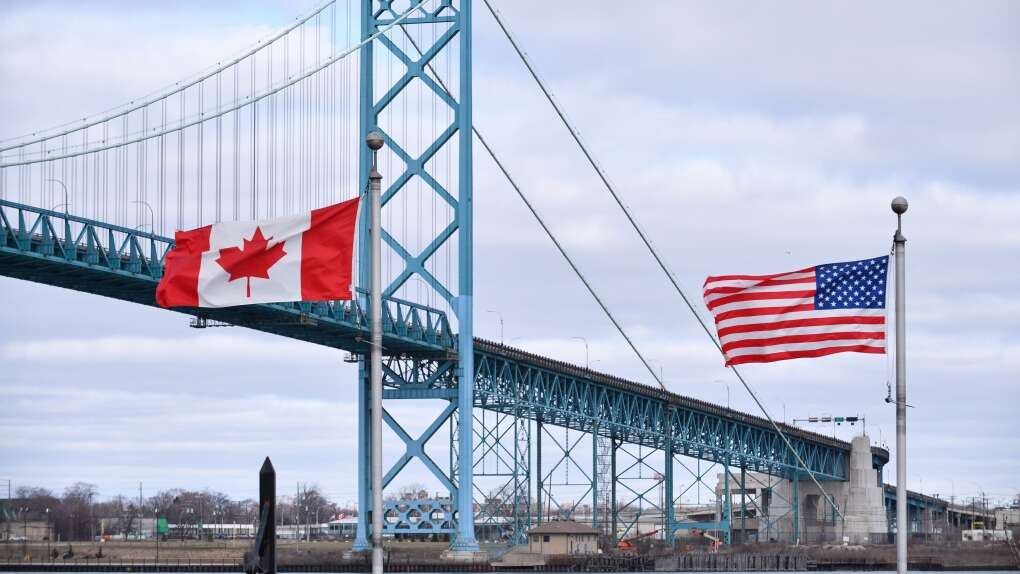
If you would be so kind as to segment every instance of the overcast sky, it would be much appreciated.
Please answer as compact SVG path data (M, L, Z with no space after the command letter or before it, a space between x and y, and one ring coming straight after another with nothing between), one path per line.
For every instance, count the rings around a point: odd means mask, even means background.
M498 5L687 291L696 297L707 274L785 272L819 263L879 256L888 251L895 222L888 201L903 194L911 203L903 225L908 241L909 487L956 498L984 493L1003 499L1020 491L1020 234L1020 9L1016 2L648 2L640 13L628 2L498 1ZM272 455L283 485L315 481L336 500L354 500L355 373L337 351L239 329L191 330L183 315L11 279L0 279L0 478L61 490L76 480L95 482L103 496L179 486L252 496L261 456ZM675 392L752 411L752 403L641 246L542 99L480 2L475 4L475 121L503 158ZM0 139L104 110L165 86L257 41L312 6L308 0L251 2L3 2L0 8ZM506 342L583 365L585 336L594 368L651 382L483 152L476 147L475 334L499 340L502 313ZM883 401L892 368L885 356L846 355L743 367L773 415L787 420L823 414L866 416L871 439L892 442L895 411ZM419 407L397 404L392 410L406 416Z

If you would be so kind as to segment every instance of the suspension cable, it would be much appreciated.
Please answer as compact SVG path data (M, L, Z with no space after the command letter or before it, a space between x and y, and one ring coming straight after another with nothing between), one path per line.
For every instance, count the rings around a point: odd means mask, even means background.
M418 0L404 12L369 36L343 51L332 55L320 63L298 73L288 80L274 87L270 86L260 93L247 96L244 102L235 102L216 112L209 113L199 110L196 115L189 119L181 119L177 125L170 128L156 130L116 142L64 154L49 156L44 152L41 156L4 163L4 158L0 155L0 168L5 168L71 158L125 146L188 128L219 117L262 100L314 75L357 51L412 16L424 4L431 0Z
M663 382L637 347L629 335L610 310L540 215L519 186L476 127L472 125L472 131L497 166L566 261L608 318L663 391L667 390ZM443 80L429 62L427 66L439 85L449 94L449 90ZM401 29L419 55L424 55L417 43L402 24Z
M320 13L336 1L327 0L305 15L299 17L290 25L248 47L223 63L219 62L214 66L210 67L172 85L92 116L68 122L37 132L0 140L0 152L31 145L95 126L146 107L183 91L237 64L266 46L275 42ZM35 138L23 141L17 141L23 138Z
M671 283L703 330L722 355L723 353L721 345L680 285L674 274L668 267L620 197L605 172L587 147L559 104L538 74L536 69L490 0L483 0L501 30L574 140L654 259ZM828 499L836 512L846 519L835 504L825 492L815 475L805 463L786 435L775 422L751 387L735 366L729 366L774 429L780 436L814 483Z

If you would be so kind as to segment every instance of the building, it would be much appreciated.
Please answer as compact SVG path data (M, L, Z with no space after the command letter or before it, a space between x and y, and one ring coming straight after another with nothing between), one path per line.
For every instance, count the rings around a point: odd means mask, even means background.
M48 521L42 520L23 520L21 521L14 521L0 522L0 541L26 541L35 542L49 540L54 540L54 525Z
M588 525L571 521L552 521L533 528L528 533L528 547L530 553L546 555L565 555L594 554L598 552L598 539L600 532Z
M994 511L994 520L995 528L1001 530L1007 530L1016 528L1020 528L1020 506L1005 508L996 508Z

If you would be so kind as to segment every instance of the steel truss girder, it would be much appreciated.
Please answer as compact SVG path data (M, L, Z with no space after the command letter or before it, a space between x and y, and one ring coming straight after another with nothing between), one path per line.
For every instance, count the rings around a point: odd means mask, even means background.
M612 384L595 381L590 372L541 366L536 359L514 357L497 345L475 343L475 407L503 411L509 405L528 418L589 433L594 432L626 442L662 450L670 443L675 454L711 461L723 462L774 475L788 476L797 471L797 465L780 436L765 424L748 421L738 421L735 412L717 413L718 408L708 404L689 405L690 400L634 385ZM802 458L819 480L847 480L849 445L837 445L821 440L814 441L803 438L792 429L788 436Z
M0 200L0 275L83 291L152 306L156 305L154 290L163 273L164 258L174 245L173 239L63 213ZM196 308L173 308L178 312L282 335L292 338L358 352L368 349L369 327L363 304L354 300L250 305L218 309ZM384 300L383 343L389 353L449 354L457 342L445 313L413 302L391 298Z
M594 374L560 362L543 368L535 356L520 358L505 348L476 339L474 403L478 407L510 413L588 432L597 425L599 434L660 449L669 435L662 423L667 404L672 405L671 419L674 453L722 462L728 454L736 467L744 463L748 470L787 476L796 468L776 433L762 424L739 421L745 416L704 403L691 406L679 403L690 400L636 384L596 382ZM0 274L107 296L151 306L155 304L154 290L162 271L162 259L174 243L171 239L80 217L0 200ZM257 305L218 309L179 309L186 313L355 352L366 351L367 322L359 301ZM384 306L384 345L387 352L404 356L453 355L458 338L452 335L445 313L409 302L390 299ZM829 439L790 428L789 436L819 479L845 480L849 446L836 445ZM442 391L430 390L447 398L457 390L455 382ZM887 452L875 453L877 467L889 459ZM421 387L404 386L402 393L424 392Z

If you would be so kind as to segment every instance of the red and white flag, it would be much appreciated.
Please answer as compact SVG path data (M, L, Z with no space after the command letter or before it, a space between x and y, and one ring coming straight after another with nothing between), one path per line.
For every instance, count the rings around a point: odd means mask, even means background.
M223 222L175 234L176 245L166 256L163 276L156 290L156 299L159 306L222 307L259 303L351 299L354 236L359 200L354 199L299 215L255 221Z
M842 352L885 353L886 296L888 255L865 260L823 264L792 272L767 275L725 275L708 277L704 284L704 301L714 317L720 342L727 365L770 362L788 359L818 357Z

